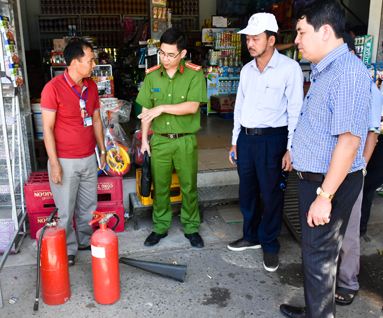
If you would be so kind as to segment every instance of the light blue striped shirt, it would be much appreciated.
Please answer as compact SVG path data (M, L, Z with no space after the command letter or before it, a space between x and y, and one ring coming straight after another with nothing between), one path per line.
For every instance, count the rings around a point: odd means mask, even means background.
M338 141L338 136L348 132L362 139L355 159L349 173L362 169L366 164L363 154L366 138L369 126L372 99L371 84L372 80L364 64L353 54L348 49L347 44L343 44L331 52L317 64L312 63L313 79L310 88L305 98L291 146L291 157L293 168L299 171L319 173L327 173L334 149Z
M232 139L232 145L236 145L241 126L249 128L288 127L288 140L287 149L290 149L292 136L298 120L299 114L303 101L303 76L301 68L297 62L279 53L275 48L273 55L265 69L261 73L258 68L255 59L245 65L241 71L239 87L237 93L234 114L234 125Z

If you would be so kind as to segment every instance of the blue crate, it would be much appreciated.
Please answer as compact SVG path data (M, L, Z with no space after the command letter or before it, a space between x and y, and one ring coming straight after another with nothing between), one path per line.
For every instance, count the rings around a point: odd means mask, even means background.
M234 119L234 113L217 113L218 115L219 116L225 119Z

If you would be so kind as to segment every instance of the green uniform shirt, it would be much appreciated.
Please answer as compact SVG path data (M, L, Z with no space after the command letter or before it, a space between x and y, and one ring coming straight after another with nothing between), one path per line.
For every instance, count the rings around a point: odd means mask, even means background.
M185 64L184 60L181 60L177 70L171 79L162 64L156 70L148 72L136 100L137 103L148 109L162 105L173 105L182 103L188 101L207 103L207 98L206 81L202 69L194 64L189 63ZM175 134L188 133L194 133L200 129L200 110L195 113L197 114L177 115L163 113L152 121L151 127L154 132L160 134L177 133Z

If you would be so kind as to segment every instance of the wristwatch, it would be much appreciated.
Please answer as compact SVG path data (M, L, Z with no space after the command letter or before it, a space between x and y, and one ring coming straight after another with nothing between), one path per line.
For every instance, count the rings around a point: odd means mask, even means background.
M99 152L102 154L100 155L105 154L106 154L106 151L101 150L103 151Z
M329 199L332 200L334 198L334 194L329 194L325 192L322 188L323 187L318 187L316 191L317 195L319 196L319 195Z

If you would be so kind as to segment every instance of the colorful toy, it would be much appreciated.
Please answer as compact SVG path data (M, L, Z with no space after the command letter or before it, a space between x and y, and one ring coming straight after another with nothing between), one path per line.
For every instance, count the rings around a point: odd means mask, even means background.
M130 156L133 150L131 146L128 138L118 122L119 120L123 122L129 120L129 117L131 108L131 104L125 101L114 99L101 99L100 101L102 120L103 118L104 132L104 137L106 149L106 164L105 172L110 175L121 176L125 174L130 170L131 160Z

